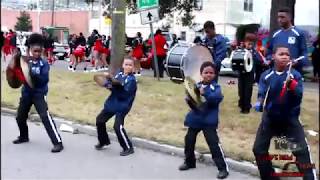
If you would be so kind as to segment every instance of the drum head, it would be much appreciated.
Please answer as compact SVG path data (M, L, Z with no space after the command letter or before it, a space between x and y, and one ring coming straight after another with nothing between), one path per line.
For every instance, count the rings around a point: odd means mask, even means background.
M178 83L182 83L184 80L183 64L184 58L183 58L186 53L187 49L188 51L189 46L185 45L176 44L169 52L167 57L165 65L167 74L173 82Z
M246 72L251 72L253 68L253 62L252 53L250 51L246 50L246 52L244 62L244 67Z

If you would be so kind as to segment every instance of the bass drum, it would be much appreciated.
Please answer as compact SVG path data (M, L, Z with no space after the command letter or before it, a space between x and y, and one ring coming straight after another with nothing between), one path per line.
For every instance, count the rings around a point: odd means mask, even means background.
M173 82L178 83L183 83L184 81L184 69L183 67L185 59L186 54L189 47L190 46L186 45L176 44L169 52L167 58L166 57L165 67L167 74Z
M231 59L232 70L234 71L247 72L251 72L253 68L253 61L252 54L249 50L245 49L238 49L232 52L230 57Z

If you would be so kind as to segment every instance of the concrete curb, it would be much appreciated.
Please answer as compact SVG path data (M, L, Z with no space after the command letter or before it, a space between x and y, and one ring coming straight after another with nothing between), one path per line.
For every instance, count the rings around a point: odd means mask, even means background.
M144 139L135 137L133 136L132 141L135 146L138 147L155 151L180 157L184 157L184 149L169 145L163 144L157 142ZM259 172L257 167L253 164L249 162L245 161L237 161L229 158L225 158L230 169L236 171L241 172L255 176L259 176ZM80 133L84 133L93 136L97 136L95 127L88 125L84 125L67 120L57 117L53 117L58 128L61 124L66 124L73 127L76 131ZM198 161L207 164L214 164L210 154L200 154L199 152L195 152ZM16 115L16 110L1 107L1 112L7 113L12 115ZM30 114L29 120L35 122L41 122L40 118L38 114ZM111 132L111 133L108 132L111 141L117 141L117 138L115 134Z

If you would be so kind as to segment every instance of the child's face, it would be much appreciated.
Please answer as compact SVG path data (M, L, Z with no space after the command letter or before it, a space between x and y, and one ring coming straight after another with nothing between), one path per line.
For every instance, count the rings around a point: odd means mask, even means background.
M253 49L253 42L251 41L245 41L244 44L245 48L248 49Z
M282 70L286 68L287 65L290 61L290 54L289 49L284 47L280 47L280 49L279 47L273 55L274 60L275 58L275 63L276 67L278 70Z
M133 72L134 65L133 60L128 59L124 59L122 67L123 67L125 75L126 74L128 74Z
M35 46L31 46L30 48L32 56L36 59L38 59L41 55L42 51L42 47L38 45L33 45Z
M215 72L213 68L210 66L208 66L204 68L201 74L203 81L203 82L208 83L209 83L213 80L215 76Z

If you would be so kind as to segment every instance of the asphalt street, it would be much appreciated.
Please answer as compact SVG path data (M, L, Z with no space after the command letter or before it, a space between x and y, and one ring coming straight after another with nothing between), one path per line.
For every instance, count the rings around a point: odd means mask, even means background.
M120 148L118 142L113 142L104 150L98 151L93 148L97 141L96 137L83 134L74 134L63 132L61 134L65 148L62 152L55 154L49 152L52 146L44 128L41 123L29 122L29 126L30 142L17 145L12 143L12 140L16 138L18 134L18 129L14 117L10 115L2 114L1 119L1 179L91 179L215 179L217 174L217 170L215 166L198 163L196 169L182 172L178 170L178 166L183 162L182 158L139 148L135 148L135 154L125 157L119 156ZM237 172L231 171L228 179L245 180L257 179L258 178Z

